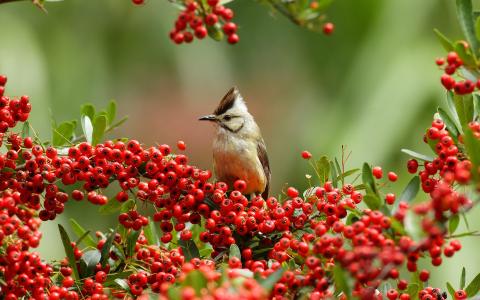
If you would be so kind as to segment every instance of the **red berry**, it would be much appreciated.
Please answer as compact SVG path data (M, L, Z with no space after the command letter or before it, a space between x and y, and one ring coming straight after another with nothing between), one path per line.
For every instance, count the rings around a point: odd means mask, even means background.
M7 77L4 75L0 75L0 86L5 86L5 85L7 81Z
M397 181L398 177L396 173L392 172L389 172L388 175L388 179L393 182Z
M227 40L229 44L235 44L239 42L239 37L238 35L234 33L234 34L229 35Z
M302 151L301 155L303 159L309 159L313 156L312 155L310 152L306 151Z
M132 0L132 1L135 5L139 5L144 4L145 0Z
M467 299L467 293L463 290L457 290L454 295L455 299L458 300Z
M372 173L375 178L379 179L383 177L383 172L381 167L377 166L372 169Z
M177 143L177 147L179 150L184 151L186 149L186 145L184 141L178 141Z
M334 29L334 24L330 22L323 24L323 33L326 35L331 35L333 33Z

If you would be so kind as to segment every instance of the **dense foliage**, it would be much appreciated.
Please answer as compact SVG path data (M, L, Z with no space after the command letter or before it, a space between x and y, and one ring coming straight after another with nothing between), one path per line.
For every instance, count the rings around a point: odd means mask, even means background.
M449 293L453 299L466 299L476 296L480 289L480 274L467 284L465 267L458 285L449 283L444 287L428 287L429 274L445 260L461 251L460 237L479 235L476 230L456 233L459 224L478 201L480 177L480 85L477 80L480 36L480 21L468 0L457 0L458 15L466 40L453 43L437 31L440 41L449 53L435 61L444 71L440 81L447 90L448 111L438 108L422 138L433 154L427 155L404 149L411 157L407 164L411 179L400 196L389 192L398 179L396 173L366 163L360 168L348 168L349 153L343 148L340 158L314 157L307 150L300 154L312 167L316 176L306 176L311 188L301 192L293 187L286 188L276 197L244 195L245 182L239 179L232 187L213 180L211 171L196 168L182 152L187 148L183 140L177 143L178 154L168 145L147 146L134 139L105 140L106 136L126 120L117 118L115 101L100 111L88 103L82 107L79 120L53 124L51 141L42 141L28 120L32 108L28 96L11 97L6 94L7 76L0 75L0 128L1 142L0 167L0 293L4 299L93 299L157 297L163 299L384 299L446 299ZM99 206L99 214L117 214L118 226L106 232L91 232L74 220L69 223L77 236L73 240L62 225L58 226L66 256L62 261L46 262L34 250L41 240L40 224L53 220L63 212L68 201L86 201ZM230 22L233 14L227 7L212 13L221 3L208 0L209 9L193 0L184 7L177 23L188 19L190 29L180 26L172 37L177 42L176 35L193 31L196 38L205 25L218 27L221 21L229 43L237 35ZM429 268L421 269L418 262L429 261ZM217 22L207 25L207 18L217 18Z

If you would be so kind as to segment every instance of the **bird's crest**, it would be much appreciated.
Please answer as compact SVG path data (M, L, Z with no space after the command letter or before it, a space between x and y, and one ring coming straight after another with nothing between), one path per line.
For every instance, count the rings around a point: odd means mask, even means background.
M242 104L244 105L243 99L242 98L237 88L236 87L232 87L222 99L218 106L217 107L214 112L214 114L218 116L223 114L233 107L236 103L237 101Z

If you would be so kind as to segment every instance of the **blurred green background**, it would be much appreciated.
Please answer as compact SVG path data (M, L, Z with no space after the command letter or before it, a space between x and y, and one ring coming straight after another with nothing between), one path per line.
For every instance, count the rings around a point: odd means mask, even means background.
M9 76L7 95L29 94L33 103L32 125L48 139L51 117L59 121L78 118L80 105L88 101L102 107L112 98L119 102L119 115L129 115L129 121L119 130L113 133L112 137L134 137L146 144L167 143L174 145L179 138L187 142L187 153L195 164L204 168L211 167L211 143L213 128L196 120L198 116L211 112L226 91L234 84L239 87L262 130L269 152L273 174L273 192L278 193L286 182L302 189L306 184L304 174L311 171L300 157L300 150L308 149L315 155L339 156L342 144L352 151L349 166L357 168L364 160L398 172L401 180L393 189L399 193L409 179L404 167L407 157L399 151L402 147L428 152L422 141L423 131L429 124L436 107L444 104L444 94L439 82L441 72L436 69L434 59L444 53L431 31L435 26L452 38L460 38L452 0L389 0L335 1L328 14L337 27L334 35L329 37L304 30L251 1L236 1L230 5L235 9L241 41L237 46L206 40L187 45L176 46L169 41L168 33L173 25L176 9L164 0L149 0L145 6L135 7L130 0L70 0L57 3L47 3L48 14L43 13L27 2L0 5L0 72ZM446 261L437 272L432 272L432 284L444 287L443 281L449 280L457 287L462 264L467 266L467 281L480 271L479 238L464 239L464 253ZM96 207L83 203L69 203L66 212L58 220L64 223L71 217L75 217L89 229L105 229L116 220L96 214ZM55 221L43 226L45 232L40 249L46 258L59 258L63 255ZM479 229L478 209L470 214L471 226Z

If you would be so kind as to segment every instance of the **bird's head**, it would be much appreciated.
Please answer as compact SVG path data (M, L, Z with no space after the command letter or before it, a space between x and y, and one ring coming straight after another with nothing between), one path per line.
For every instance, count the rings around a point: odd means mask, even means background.
M257 127L252 116L248 111L246 104L236 87L232 87L222 99L213 114L208 115L198 118L201 120L210 121L215 123L222 128L230 132L235 133L246 130L253 126Z

